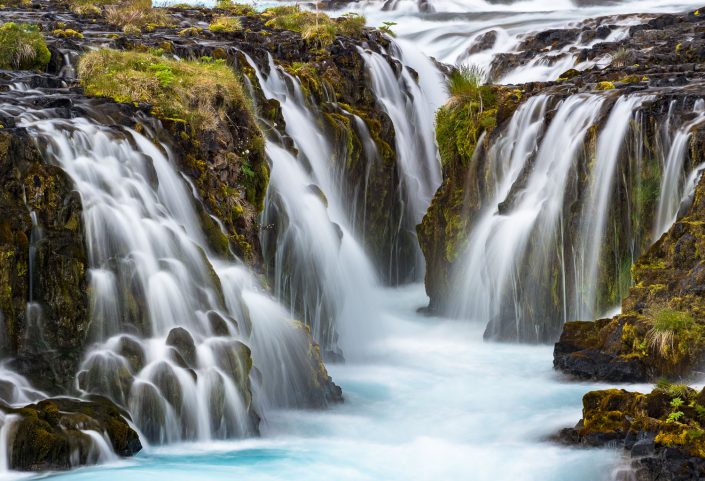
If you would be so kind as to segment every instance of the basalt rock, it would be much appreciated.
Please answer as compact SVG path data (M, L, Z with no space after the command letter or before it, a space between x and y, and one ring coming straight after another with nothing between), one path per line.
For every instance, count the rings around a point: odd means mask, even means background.
M41 388L54 392L71 385L73 374L82 354L89 322L87 308L87 265L81 216L82 205L69 177L59 168L46 163L24 129L2 129L0 133L0 181L4 187L0 190L0 208L5 214L0 221L0 307L4 321L2 340L3 354L15 357L15 366Z
M636 479L647 481L667 480L692 481L701 479L705 474L705 452L701 425L704 420L705 406L701 405L702 394L688 387L663 384L648 394L615 389L589 392L583 397L583 417L574 428L563 429L554 436L554 440L562 444L587 448L607 446L623 450Z
M82 465L98 463L99 459L99 448L86 432L93 431L100 437L104 436L115 454L125 457L132 456L142 449L138 434L128 424L129 415L104 398L95 396L88 400L81 400L66 398L53 398L20 408L13 408L0 404L0 411L5 412L6 422L10 422L9 444L8 455L10 468L14 470L29 471L63 470Z

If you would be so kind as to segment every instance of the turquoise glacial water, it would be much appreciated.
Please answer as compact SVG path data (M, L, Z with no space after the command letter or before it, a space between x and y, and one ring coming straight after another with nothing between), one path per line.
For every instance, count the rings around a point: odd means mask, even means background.
M560 428L574 424L580 418L582 394L601 385L569 382L552 370L552 347L482 342L482 326L418 315L414 310L424 303L423 286L385 291L385 306L377 320L384 325L384 338L376 339L364 361L330 367L331 373L344 390L345 403L323 411L278 411L263 421L261 438L237 441L148 448L135 459L47 476L54 481L232 480L287 481L432 481L457 480L488 481L591 481L611 480L620 461L614 451L567 449L548 442L545 438Z

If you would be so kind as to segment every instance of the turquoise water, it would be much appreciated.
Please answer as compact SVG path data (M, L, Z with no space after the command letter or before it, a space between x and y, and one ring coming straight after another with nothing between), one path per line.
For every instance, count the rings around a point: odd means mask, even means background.
M483 343L481 327L417 315L415 309L424 303L423 286L385 291L385 305L378 320L385 327L386 337L374 340L365 361L330 367L331 373L344 390L346 402L325 411L286 411L273 413L263 423L263 437L250 440L151 448L128 461L48 476L53 480L171 480L260 480L345 481L349 480L422 481L464 480L483 481L592 481L612 479L612 471L619 461L613 451L565 449L544 440L561 427L572 425L580 418L582 394L597 385L567 382L552 370L552 347Z

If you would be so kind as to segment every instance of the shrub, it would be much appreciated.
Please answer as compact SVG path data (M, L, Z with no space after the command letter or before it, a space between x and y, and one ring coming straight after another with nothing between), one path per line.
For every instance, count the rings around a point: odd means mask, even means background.
M5 69L34 70L45 70L49 62L51 56L43 36L37 26L26 24L18 24L11 21L0 26L0 68Z
M215 130L220 121L226 118L228 110L237 108L253 115L250 101L245 97L241 83L231 68L223 62L174 60L148 53L105 49L90 52L83 57L79 65L79 76L85 91L88 95L109 97L119 102L140 102L152 105L153 114L162 118L188 122L194 129Z
M224 16L220 16L214 18L212 22L209 26L209 30L215 32L233 32L237 31L242 30L242 24L239 18L235 17Z

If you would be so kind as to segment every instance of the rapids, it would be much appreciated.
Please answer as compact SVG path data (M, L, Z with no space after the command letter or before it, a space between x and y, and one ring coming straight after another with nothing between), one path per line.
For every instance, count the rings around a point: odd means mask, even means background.
M423 285L383 290L385 299L374 320L385 325L388 335L375 341L365 361L333 366L330 371L346 392L346 402L324 412L283 410L269 416L261 439L233 442L183 444L151 449L131 460L57 475L48 479L94 481L170 479L174 481L239 479L255 481L289 480L326 481L333 479L343 481L430 481L460 479L479 481L608 481L620 467L616 452L607 450L577 450L558 447L543 438L580 418L580 399L585 392L600 385L564 382L551 368L551 348L482 343L482 325L420 316L414 311L424 300Z

